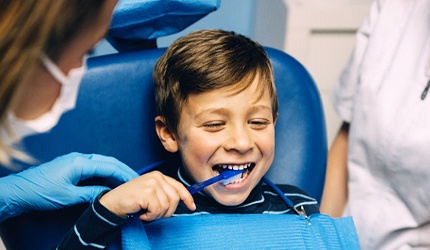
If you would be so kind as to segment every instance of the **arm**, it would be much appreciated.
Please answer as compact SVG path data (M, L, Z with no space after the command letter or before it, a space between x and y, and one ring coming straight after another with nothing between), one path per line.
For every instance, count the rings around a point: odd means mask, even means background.
M128 220L129 215L137 214L141 220L152 221L161 218L170 217L175 211L180 200L182 200L189 209L195 210L195 205L192 196L182 184L170 177L164 175L157 171L153 171L132 180L112 190L101 195L95 201L78 220L73 229L68 232L56 249L98 249L105 248L114 238L124 223Z
M94 154L87 154L72 153L67 155L58 157L51 161L36 167L32 167L19 173L0 178L0 221L27 211L34 210L52 210L62 208L76 204L86 202L92 202L103 190L110 190L105 186L76 186L81 181L95 177L108 179L116 183L123 183L137 177L137 173L123 163L112 157L108 157Z
M338 217L342 216L348 195L347 183L348 179L347 166L348 141L349 133L349 123L343 122L341 127L329 151L327 165L327 169L324 190L321 205L321 212L329 215L333 217Z

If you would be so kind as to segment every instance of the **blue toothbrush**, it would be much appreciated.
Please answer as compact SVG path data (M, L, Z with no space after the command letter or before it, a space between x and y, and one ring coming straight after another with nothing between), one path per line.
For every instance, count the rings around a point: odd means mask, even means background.
M206 187L215 183L222 180L230 178L239 174L243 172L246 169L236 170L228 169L226 170L225 170L218 175L211 178L205 181L196 183L188 187L187 190L192 194L196 193L202 190Z

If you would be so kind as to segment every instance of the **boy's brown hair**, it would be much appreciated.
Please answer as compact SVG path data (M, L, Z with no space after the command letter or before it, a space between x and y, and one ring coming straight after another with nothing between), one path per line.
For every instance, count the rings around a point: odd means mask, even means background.
M277 117L278 101L273 76L273 70L267 54L261 45L242 35L222 30L201 30L189 34L175 41L167 50L156 63L153 76L156 100L157 115L164 117L167 127L176 135L182 105L187 99L189 95L232 86L232 90L239 92L248 87L257 76L259 80L261 93L267 88L271 97L273 117Z

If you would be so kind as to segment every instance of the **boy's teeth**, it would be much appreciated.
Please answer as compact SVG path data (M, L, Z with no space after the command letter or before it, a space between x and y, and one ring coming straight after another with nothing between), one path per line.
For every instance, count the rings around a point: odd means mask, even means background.
M251 164L249 162L248 164L238 165L220 165L223 169L238 170L240 170L248 168Z
M233 183L239 183L242 179L242 173L240 173L236 175L227 179L225 179L221 181L223 185L227 185Z
M230 178L222 180L221 183L224 185L226 185L234 183L239 183L244 179L245 179L248 174L246 170L245 172L240 173ZM239 170L246 169L252 164L250 163L242 165L222 165L222 168L225 169L230 169Z

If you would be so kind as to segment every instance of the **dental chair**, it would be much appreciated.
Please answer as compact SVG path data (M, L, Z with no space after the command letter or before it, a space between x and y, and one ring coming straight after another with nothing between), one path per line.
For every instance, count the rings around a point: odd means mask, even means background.
M25 138L22 147L41 163L49 161L58 156L72 152L104 154L115 157L136 170L169 157L156 136L154 124L155 110L152 80L152 72L155 62L166 49L155 49L113 54L90 58L88 62L89 70L82 83L75 109L63 115L58 125L48 133ZM276 145L274 162L266 177L276 184L288 183L302 188L319 201L321 198L325 176L327 148L324 117L319 94L311 77L303 66L292 57L281 51L271 48L265 48L273 64L279 100L279 116L276 126ZM56 211L32 211L4 221L0 224L1 237L7 249L47 249L55 246L72 226L89 204L83 204ZM111 249L119 248L113 243Z

